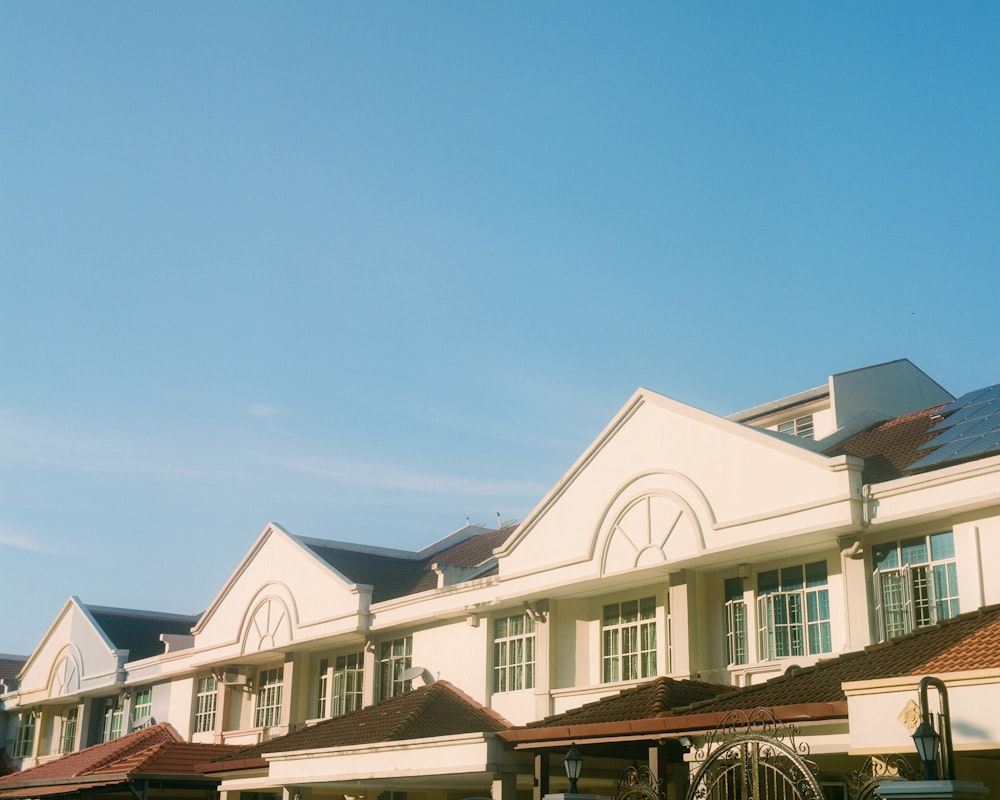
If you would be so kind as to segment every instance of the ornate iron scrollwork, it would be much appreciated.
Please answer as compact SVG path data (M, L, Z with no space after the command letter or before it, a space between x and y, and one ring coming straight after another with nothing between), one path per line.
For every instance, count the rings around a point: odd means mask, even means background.
M627 768L619 779L615 781L616 800L662 800L661 782L653 773L648 766L631 766Z
M870 800L876 787L884 781L913 780L920 780L922 773L911 765L908 760L897 754L892 754L887 756L877 755L869 757L865 762L861 769L853 772L848 785L848 795L851 800Z

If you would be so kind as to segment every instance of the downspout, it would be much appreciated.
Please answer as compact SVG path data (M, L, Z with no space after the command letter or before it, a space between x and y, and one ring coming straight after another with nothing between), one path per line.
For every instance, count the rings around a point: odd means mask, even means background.
M870 526L873 517L872 508L872 489L871 484L864 484L862 487L862 503L861 526L862 532L866 532Z

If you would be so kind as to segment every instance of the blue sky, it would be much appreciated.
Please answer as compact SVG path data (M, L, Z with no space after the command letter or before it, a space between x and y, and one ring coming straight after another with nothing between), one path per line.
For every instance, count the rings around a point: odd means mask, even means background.
M955 394L1000 381L996 314L1000 247L1000 5L985 3L45 3L2 2L0 11L0 234L0 562L7 601L0 652L29 653L70 594L87 603L194 613L207 606L269 519L305 535L417 549L471 520L523 519L640 384L721 415L821 384L830 373L906 356Z

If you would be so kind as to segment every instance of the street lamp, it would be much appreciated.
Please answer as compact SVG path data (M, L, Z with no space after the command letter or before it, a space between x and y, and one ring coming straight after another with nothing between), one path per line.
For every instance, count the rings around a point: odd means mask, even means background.
M583 758L579 750L573 744L564 757L564 766L569 783L569 794L578 794L578 788L577 783L582 771Z
M912 735L919 756L924 765L924 780L937 780L936 770L937 752L941 737L936 732L926 719L920 723Z

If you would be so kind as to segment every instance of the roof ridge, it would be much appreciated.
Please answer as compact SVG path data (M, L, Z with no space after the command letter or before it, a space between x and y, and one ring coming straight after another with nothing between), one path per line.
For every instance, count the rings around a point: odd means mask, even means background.
M512 727L512 723L494 709L486 706L476 700L450 681L444 680L434 681L443 684L445 688L462 701L482 712L507 728Z
M175 741L182 741L179 735L168 722L163 722L132 733L113 741L124 745L128 742L128 746L111 749L106 756L88 764L85 772L92 772L117 761L162 743L167 740L154 738L166 733ZM111 743L106 742L93 746L96 747L106 746ZM135 737L133 741L127 741L132 737Z
M109 606L103 606L87 604L83 604L86 609L92 614L112 614L129 617L147 619L166 619L185 620L193 618L197 619L198 614L184 614L172 612L164 612L151 610L133 609Z

